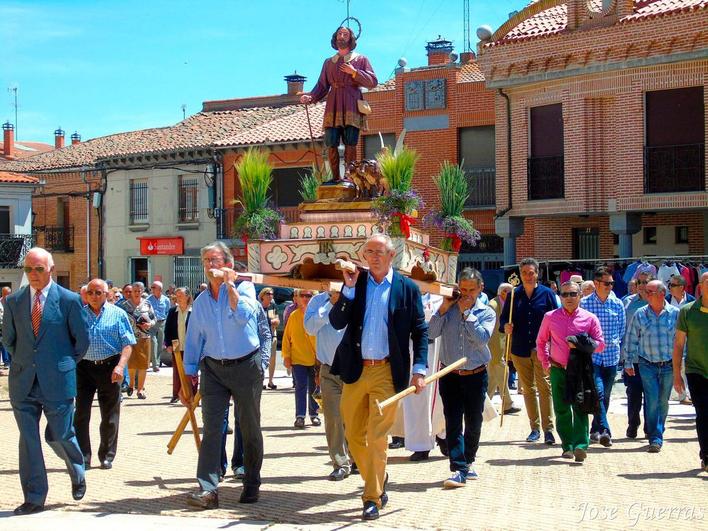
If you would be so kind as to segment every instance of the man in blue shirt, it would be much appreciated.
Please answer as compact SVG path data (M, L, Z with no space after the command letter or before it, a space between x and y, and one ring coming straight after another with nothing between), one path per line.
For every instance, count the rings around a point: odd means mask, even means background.
M87 353L77 365L77 392L74 425L86 468L90 467L92 453L89 431L92 403L97 392L101 417L98 456L102 469L110 469L116 455L120 413L120 388L126 366L136 339L126 312L107 302L108 287L102 279L93 279L88 284L86 293L88 305L84 307L88 317L90 343Z
M151 339L152 345L151 355L154 372L158 372L161 364L162 353L164 349L164 331L167 314L171 306L171 300L162 292L163 288L162 282L156 280L151 285L151 294L147 299L152 307L156 317L157 322L151 331L152 337Z
M263 373L259 351L258 318L259 304L256 298L255 289L251 282L242 282L236 287L237 274L233 269L233 257L228 247L222 242L216 241L202 248L201 254L205 275L209 281L209 288L194 302L184 350L184 366L186 375L195 375L201 368L201 384L203 427L203 437L199 454L197 473L200 491L188 495L188 504L203 509L218 508L218 488L221 464L221 449L224 417L229 401L233 397L243 438L245 475L240 499L240 503L254 503L258 501L261 480L260 474L263 458L263 441L260 423L260 403ZM188 405L183 389L180 394L181 403Z
M307 305L304 320L304 328L308 334L316 336L316 356L320 364L319 373L319 384L322 396L325 424L325 434L332 464L334 469L327 478L332 481L339 481L348 477L351 471L351 461L349 457L344 432L344 427L340 412L340 405L343 383L340 377L331 373L331 366L337 348L344 334L346 328L339 330L334 329L329 321L329 314L333 306L340 297L340 293L335 291L330 293L324 292L313 297Z
M538 283L539 265L534 258L525 258L519 263L522 285L515 288L513 300L514 306L511 324L509 320L512 296L507 297L501 314L499 331L511 338L511 357L518 374L523 391L525 405L530 423L531 431L526 440L533 443L540 439L540 428L543 427L545 443L551 445L556 442L553 434L554 424L553 412L551 404L551 390L549 378L545 373L536 353L536 340L544 315L548 312L558 308L556 296L551 289ZM539 405L541 414L539 419ZM537 401L537 389L539 397Z
M482 276L476 269L466 268L461 272L459 282L460 296L458 300L446 298L437 313L432 316L429 326L429 338L441 337L440 363L443 368L464 357L468 358L464 365L441 378L439 388L444 408L446 436L452 476L443 482L445 488L463 487L468 479L477 479L478 475L472 466L475 460L480 438L483 412L488 383L487 366L492 358L488 343L494 331L497 316L492 308L482 303L478 298L482 288ZM466 438L463 433L463 417L470 436Z

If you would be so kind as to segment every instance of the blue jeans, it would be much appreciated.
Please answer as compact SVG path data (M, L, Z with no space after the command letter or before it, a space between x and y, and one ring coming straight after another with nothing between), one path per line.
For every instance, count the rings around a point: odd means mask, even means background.
M647 432L646 411L646 398L643 391L642 379L639 375L639 364L633 364L635 375L631 377L623 370L623 380L626 386L626 390L628 413L628 426L638 429L641 424L640 417L640 412L644 402L644 431Z
M611 432L607 418L607 411L609 407L611 394L617 371L617 366L604 366L593 364L594 378L599 400L599 415L594 415L590 431L592 433L601 433L607 431L611 436Z
M9 352L5 349L4 345L0 342L0 362L4 365L6 366L10 366L11 361L11 357Z
M663 445L663 435L665 428L665 422L668 412L668 404L673 382L673 372L671 361L661 364L651 363L640 359L639 368L645 399L645 419L649 443Z
M310 417L314 417L318 415L318 406L312 395L315 389L315 379L314 381L315 370L315 366L306 366L293 364L292 369L293 377L295 381L295 395L296 417L305 417L306 409L306 403Z

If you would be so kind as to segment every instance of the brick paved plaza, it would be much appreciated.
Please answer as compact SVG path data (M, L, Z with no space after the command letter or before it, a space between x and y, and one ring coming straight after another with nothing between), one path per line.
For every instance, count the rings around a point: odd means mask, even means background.
M646 440L625 440L624 387L619 384L609 421L618 437L610 450L592 445L586 464L580 465L559 458L561 448L523 442L529 427L524 412L506 418L502 429L497 420L484 425L477 467L481 479L457 490L445 491L440 487L448 472L447 460L435 449L426 463L411 463L405 450L390 451L390 501L379 520L370 525L383 528L562 529L580 528L611 529L708 529L708 475L699 473L692 407L672 403L664 447L659 454L646 454ZM172 456L166 454L166 445L185 408L169 404L171 372L164 369L158 374L149 373L146 389L148 400L126 399L123 403L118 455L112 470L90 469L87 473L88 492L80 503L71 500L69 478L60 460L45 446L50 488L46 513L29 517L10 517L11 510L23 501L18 476L17 431L5 389L0 402L0 492L0 529L45 529L50 521L54 529L86 529L92 525L102 525L102 530L154 528L156 522L172 527L175 519L156 516L193 518L190 529L214 529L246 524L250 527L329 528L360 524L362 482L357 475L337 483L325 480L330 471L323 427L295 431L292 427L294 403L290 380L283 375L275 380L280 389L264 392L262 403L265 455L261 501L254 505L239 505L240 484L229 475L220 488L220 509L206 513L192 511L185 506L185 494L196 487L196 453L192 435L186 432ZM92 427L94 450L98 445L98 410L95 406ZM513 394L517 406L522 404L521 396ZM229 453L234 438L229 436Z

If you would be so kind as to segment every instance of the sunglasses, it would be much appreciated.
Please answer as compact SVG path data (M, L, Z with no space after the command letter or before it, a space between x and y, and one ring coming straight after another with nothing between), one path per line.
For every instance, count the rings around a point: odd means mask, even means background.
M107 293L106 292L99 290L87 290L86 293L87 295L92 296L99 296L105 293Z
M28 274L29 274L33 272L40 273L44 273L46 270L46 268L42 266L33 267L25 266L24 268L23 266L23 271Z
M645 280L639 280L635 283L638 285L645 285L649 283L649 281Z
M600 283L608 287L614 286L615 282L613 281L600 281Z
M562 298L569 298L567 297L575 298L579 296L580 294L577 292L564 292L560 293L560 295Z

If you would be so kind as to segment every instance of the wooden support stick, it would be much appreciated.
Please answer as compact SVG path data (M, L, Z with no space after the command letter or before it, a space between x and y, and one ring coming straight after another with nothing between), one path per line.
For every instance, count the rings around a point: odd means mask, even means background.
M416 388L415 386L410 386L404 390L381 402L377 400L375 401L381 416L384 408L394 403L415 392ZM424 379L426 385L438 379L461 366L467 362L467 358L464 357L445 367L439 371L432 374Z
M199 452L201 444L198 425L195 412L201 398L199 393L193 397L192 392L191 383L185 373L181 353L179 342L178 340L172 340L173 352L173 363L178 372L182 390L190 404L168 444L168 454L171 455L185 429L188 422L191 423L196 447Z
M504 374L503 385L508 386L509 357L512 340L512 334L508 334L506 338L505 348L505 352L503 360L505 364L504 369ZM516 273L512 273L508 280L508 282L512 285L509 316L508 323L512 323L514 296L515 288L521 283ZM502 394L502 404L500 418L500 427L503 427L504 411L503 391Z

